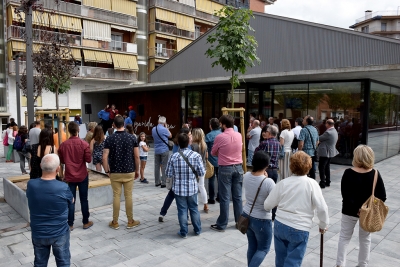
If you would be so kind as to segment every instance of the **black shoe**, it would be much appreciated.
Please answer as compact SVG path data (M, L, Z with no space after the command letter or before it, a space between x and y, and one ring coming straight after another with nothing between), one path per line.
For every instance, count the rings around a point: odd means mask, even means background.
M158 221L160 222L164 222L164 216L160 215Z
M210 228L215 231L221 232L225 232L225 230L219 227L215 224L213 225L211 225Z
M160 184L156 184L155 186L157 187L161 185L161 182Z
M166 185L161 185L161 188L166 188Z
M326 187L330 187L330 183L326 183L325 185Z
M325 185L319 184L319 185L321 189L325 188Z
M215 200L213 200L209 199L208 202L208 204L215 204Z
M218 197L217 196L216 200L219 204L220 202L220 201Z

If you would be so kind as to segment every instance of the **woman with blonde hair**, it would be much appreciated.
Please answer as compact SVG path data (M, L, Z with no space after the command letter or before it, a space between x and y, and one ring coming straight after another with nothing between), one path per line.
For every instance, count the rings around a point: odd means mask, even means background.
M354 155L352 163L353 167L345 170L341 180L342 206L341 228L338 245L336 265L339 267L343 267L346 263L347 247L350 241L356 224L357 224L359 217L359 211L362 205L371 195L374 181L374 178L376 171L378 176L374 193L374 196L384 201L386 200L386 193L383 181L379 172L373 169L374 165L374 153L370 146L360 145L355 148L353 153ZM358 264L357 266L364 267L368 266L370 253L371 241L371 233L365 231L359 226L359 241Z
M89 145L93 137L94 130L97 125L97 122L90 122L88 125L88 131L85 137L85 141L89 143Z
M292 130L291 132L291 125L289 121L290 120L284 119L281 122L281 127L282 131L280 135L280 143L284 152L284 157L279 160L279 162L280 176L281 180L286 178L290 176L292 174L289 167L290 163L290 158L292 154L292 150L291 145L294 139L294 134Z
M92 140L90 142L90 149L92 156L92 161L93 165L95 165L97 171L101 172L102 170L102 164L103 164L102 160L103 156L104 142L105 138L103 129L101 125L97 125L94 129Z
M204 166L205 169L206 167L206 160L208 159L208 155L207 146L205 142L205 136L203 130L200 128L196 128L192 129L192 150L200 154L202 158ZM204 210L207 214L209 210L207 202L208 203L207 193L204 184L205 175L201 177L199 177L198 185L201 197L201 202L203 202L204 206Z

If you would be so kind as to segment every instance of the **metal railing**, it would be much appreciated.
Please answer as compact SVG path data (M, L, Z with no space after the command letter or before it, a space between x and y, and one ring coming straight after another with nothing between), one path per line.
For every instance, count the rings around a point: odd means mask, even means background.
M64 33L50 31L46 31L38 29L33 29L33 33L32 37L34 42L43 42L45 43L54 41L58 41L63 44L68 44L71 46L81 46L81 35L76 35ZM15 26L13 25L8 27L7 32L7 38L16 38L25 40L25 27Z
M149 7L161 7L172 10L178 12L187 14L195 16L195 7L191 6L185 4L170 0L150 0L149 3Z
M133 27L137 27L137 18L134 16L129 15L115 12L107 10L99 9L94 7L82 5L81 11L81 15L84 16L98 20L110 22L119 24L128 25Z
M85 66L81 66L79 67L80 71L80 75L79 76L83 78L105 79L126 80L133 81L137 81L137 72L132 71L118 70L113 69L109 68L104 68Z
M180 29L179 29L174 25L166 24L158 22L154 22L156 23L150 23L149 26L149 30L150 32L155 31L171 34L188 38L193 39L194 39L195 33L193 32L188 31Z
M217 16L213 16L215 15L210 14L197 10L196 11L196 17L217 23L219 22L219 17Z
M81 7L83 6L76 4L74 4L62 1L59 1L59 5L56 5L54 0L40 0L36 3L40 5L42 5L44 9L54 10L57 11L65 13L67 13L81 16Z
M149 57L153 57L152 56L156 57L167 58L167 59L171 57L177 53L177 50L173 49L169 49L163 48L151 47L153 48L149 48Z
M137 44L118 41L116 41L112 40L109 44L109 50L116 51L126 52L133 53L137 54Z
M368 13L367 13L362 17L358 19L356 19L356 23L357 23L373 18L377 16L400 16L400 10L388 10L386 11L379 11Z
M381 26L383 25L368 25L368 30L365 29L363 30L364 27L359 27L355 29L355 31L367 33L371 33L380 32L384 33L385 32L389 32L388 34L392 34L390 32L395 31L400 31L400 27L398 30L394 29L390 29L392 28L388 26L384 27Z

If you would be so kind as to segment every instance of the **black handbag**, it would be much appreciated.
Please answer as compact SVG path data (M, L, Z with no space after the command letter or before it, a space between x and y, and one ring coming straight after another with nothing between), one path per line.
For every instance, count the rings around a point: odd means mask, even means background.
M244 216L240 215L239 219L237 223L237 228L242 234L246 234L248 228L249 222L249 218ZM258 196L262 185L264 181L267 177L265 177L262 181L259 186L255 197L250 211L249 216L251 215L253 209Z
M304 127L309 133L311 142L312 142L313 147L314 151L314 157L313 155L312 159L313 157L315 162L319 162L319 158L318 151L315 146L314 141L313 143L312 136L310 130L305 127Z

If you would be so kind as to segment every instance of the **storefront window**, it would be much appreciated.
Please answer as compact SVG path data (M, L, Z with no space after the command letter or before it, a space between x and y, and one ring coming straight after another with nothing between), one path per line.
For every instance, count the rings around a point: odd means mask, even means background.
M375 160L379 161L398 153L400 149L399 112L399 103L400 89L372 82L371 85L369 117L368 142L368 145L371 146L375 153Z
M202 100L202 91L198 90L200 91L188 91L188 105L187 110L188 108L188 114L187 123L189 123L192 127L193 128L202 128L203 125L202 110L203 105Z

